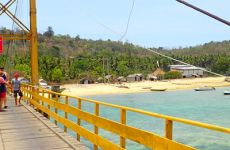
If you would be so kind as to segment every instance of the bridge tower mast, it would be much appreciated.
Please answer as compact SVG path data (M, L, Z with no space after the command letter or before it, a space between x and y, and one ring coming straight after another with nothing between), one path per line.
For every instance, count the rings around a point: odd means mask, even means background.
M14 0L8 0L8 1L5 5L0 2L0 17L4 12L16 25L17 23L18 27L26 34L0 34L0 35L3 39L4 40L29 40L30 42L31 69L31 81L33 85L39 84L38 83L38 41L37 26L36 7L36 0L30 0L29 6L30 8L30 29L17 18L14 14L10 12L9 7L16 1Z
M36 0L30 0L30 47L31 63L31 80L33 85L38 84L38 42L37 25L36 8Z

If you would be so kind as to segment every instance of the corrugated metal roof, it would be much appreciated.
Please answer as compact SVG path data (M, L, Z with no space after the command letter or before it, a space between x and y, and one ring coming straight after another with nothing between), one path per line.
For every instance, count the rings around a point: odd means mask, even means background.
M140 76L144 76L141 74L132 74L127 76L128 77L133 77Z
M171 69L184 70L201 70L201 68L197 67L176 67Z

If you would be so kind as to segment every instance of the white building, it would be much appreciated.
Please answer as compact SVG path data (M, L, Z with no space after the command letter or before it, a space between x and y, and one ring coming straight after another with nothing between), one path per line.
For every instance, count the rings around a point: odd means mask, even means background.
M185 78L186 77L192 77L192 76L196 77L200 76L201 78L203 75L203 70L201 68L193 66L187 65L169 65L170 69L170 71L177 71L181 72L183 77Z

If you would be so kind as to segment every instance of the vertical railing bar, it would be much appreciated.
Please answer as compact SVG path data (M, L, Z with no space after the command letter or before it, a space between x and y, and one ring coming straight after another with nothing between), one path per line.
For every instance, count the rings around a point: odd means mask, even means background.
M65 98L65 104L67 108L69 104L69 97L67 95ZM69 113L65 112L65 119L68 119L68 114ZM67 128L68 127L64 126L64 132L67 132Z
M29 105L29 100L30 96L29 98L29 92L27 92L26 97L27 95L27 103L26 101L27 105ZM28 86L26 86L27 91L29 91L30 91Z
M42 97L44 97L45 93L44 95L44 90L42 90ZM44 106L44 101L42 99L42 106Z
M81 110L82 108L82 101L79 97L78 102L78 109ZM80 127L81 125L81 119L80 121L79 117L77 117L77 123ZM80 136L77 132L77 140L80 141Z
M33 87L30 87L31 94L30 95L29 105L31 105L30 101L32 98L33 91Z
M42 100L42 105L44 108L44 103L43 99L45 94L44 95L44 90L42 88L42 97L41 102ZM43 115L45 115L45 112L42 112Z
M35 97L36 91L36 87L32 87L32 95L31 99L35 101L36 102L38 102L36 98ZM38 111L39 111L37 107L33 105L33 106L37 112Z
M55 102L58 103L58 94L55 94ZM58 110L55 106L55 113L58 114ZM55 120L55 125L57 125L57 120Z
M99 103L95 103L94 110L96 112L94 112L96 116L99 116ZM94 126L94 133L98 135L99 131L98 127L96 126ZM94 144L94 150L98 150L98 146Z
M126 124L126 110L124 109L120 109L120 121L122 124ZM126 147L126 139L124 137L120 136L120 146L125 149Z
M165 123L165 137L168 139L172 140L173 138L173 121L171 120L167 120L166 118Z
M28 97L27 101L27 105L29 105L29 103L30 95L28 91L27 94L27 99ZM28 87L27 85L27 90L30 91L29 85Z
M49 100L51 100L51 93L49 91L48 96ZM50 111L50 105L48 103L48 108ZM50 117L47 113L48 117L49 120L50 118Z
M37 91L33 94L38 95L39 95L40 89L37 87L35 87L34 91ZM40 105L41 105L40 100L37 98L35 98L37 103Z

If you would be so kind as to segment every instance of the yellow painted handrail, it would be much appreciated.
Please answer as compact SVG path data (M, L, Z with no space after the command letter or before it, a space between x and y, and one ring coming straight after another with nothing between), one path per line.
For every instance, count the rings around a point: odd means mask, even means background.
M126 149L126 139L129 139L146 146L152 149L166 150L173 149L189 150L196 149L176 142L172 140L173 136L173 122L178 122L190 125L221 132L225 133L230 134L230 129L222 127L199 122L160 114L141 110L133 108L121 106L116 105L89 99L58 93L45 89L38 87L34 87L30 85L23 85L22 89L24 93L24 98L28 100L33 105L40 110L48 115L48 117L54 118L55 124L60 123L64 125L64 131L70 129L76 132L77 139L80 141L80 137L83 136L94 144L94 149L97 150L98 146L104 149L111 147L110 149ZM153 117L160 118L165 120L165 137L161 137L153 133L142 130L126 125L126 114L128 111ZM109 120L100 116L100 106L105 106L120 109L120 122L117 122ZM118 146L105 139L99 135L99 128L109 131L116 134L120 136L120 146ZM89 113L81 110L82 102L89 102L94 104L94 114ZM94 132L89 131L81 128L81 120L83 120L93 125L94 125ZM76 99L78 102L78 106L74 107L69 105L69 98ZM77 117L77 122L73 123L72 121L68 120L68 113ZM65 112L64 118L58 115L58 110ZM65 97L65 103L59 102L59 96ZM50 110L51 107L54 108L54 112ZM54 95L54 99L51 99L51 95ZM44 96L46 92L48 95ZM95 138L97 139L95 142Z
M212 130L226 133L230 134L230 129L228 128L221 127L216 125L206 124L208 123L203 123L196 121L194 121L186 119L179 118L161 114L151 112L142 110L139 109L122 106L117 105L103 102L98 101L85 98L74 96L72 96L65 94L54 92L53 91L41 88L39 88L46 92L57 95L62 96L68 96L69 98L80 99L84 101L90 102L91 103L95 103L97 104L106 106L115 108L122 109L132 112L140 113L141 114L163 119L170 120L177 122L178 122L190 125L195 126ZM26 85L32 87L34 86L28 85Z

